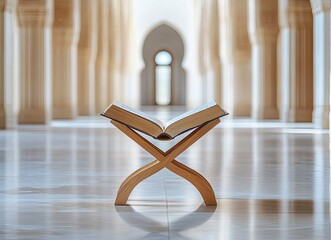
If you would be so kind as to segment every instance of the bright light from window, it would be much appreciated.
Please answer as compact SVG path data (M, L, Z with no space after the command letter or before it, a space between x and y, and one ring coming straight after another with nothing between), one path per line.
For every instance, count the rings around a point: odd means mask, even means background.
M165 51L161 51L156 54L155 59L156 66L155 70L156 88L156 98L155 100L158 105L169 105L171 101L171 68L170 63L171 65L172 58L169 52Z
M157 65L170 65L170 64L172 60L172 58L169 52L165 51L161 51L157 53L155 57L155 61Z
M156 66L156 103L159 105L169 105L171 101L171 67L169 66Z

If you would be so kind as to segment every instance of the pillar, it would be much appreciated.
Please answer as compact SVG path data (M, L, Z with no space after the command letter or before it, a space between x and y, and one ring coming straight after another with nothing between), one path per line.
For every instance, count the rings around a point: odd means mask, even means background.
M109 28L108 30L109 38L108 45L109 43L108 50L108 74L107 89L108 95L107 93L108 104L112 103L115 99L114 82L115 84L115 56L116 46L115 42L116 32L115 33L116 25L115 17L116 13L116 4L115 0L110 0L109 3L109 25L108 23Z
M109 36L109 0L99 0L99 8L98 13L99 21L98 30L99 28L98 35L98 47L96 63L96 68L95 91L95 107L97 113L102 113L110 103L108 101L108 80L109 82L108 76L109 42L110 41Z
M314 96L314 102L313 121L316 128L329 128L330 104L330 90L331 72L330 63L331 65L330 57L331 53L330 42L330 34L331 27L330 12L331 0L311 0L312 11L314 15L313 17L314 27Z
M98 19L97 15L98 5L96 1L86 0L80 0L80 22L81 26L79 39L78 46L78 115L95 115L95 70L97 49L98 25Z
M4 49L3 53L4 59L4 71L0 70L4 75L4 105L5 103L6 128L14 128L17 124L18 100L18 65L18 27L16 15L16 0L10 0L12 1L5 0L5 12L4 21L5 19L4 28Z
M213 96L213 100L222 105L221 96L221 65L219 51L220 53L220 45L219 28L220 30L219 24L220 24L219 20L218 1L216 0L211 0L209 7L210 25L209 24L210 38L209 44L210 46L210 58L212 73L212 84L213 88L209 91Z
M19 65L18 69L20 89L19 94L19 108L18 123L37 123L42 124L46 123L50 120L51 112L51 45L51 35L50 28L53 17L53 0L38 0L32 1L18 0L16 9L19 29Z
M112 94L108 96L109 101L114 100L120 101L133 107L138 107L140 104L140 83L138 78L134 75L132 70L133 66L132 47L132 37L134 29L132 27L132 8L133 6L130 0L111 0L110 13L110 39L111 37L109 53L110 51L110 77L111 81L109 84L108 88Z
M5 0L0 0L0 129L2 129L6 128L6 122L5 101L5 83L4 64L5 64L4 59L4 49L5 40L4 42L5 20L5 13L4 15L5 9Z
M281 100L281 117L283 121L292 122L312 122L313 102L313 19L309 0L280 0L279 5L279 22L281 29L281 43L279 57L280 55L280 68L281 90L280 96Z
M277 38L279 29L278 26L278 0L249 0L249 12L248 20L250 41L252 48L252 54L251 58L252 68L252 117L256 119L277 119L279 116L277 102Z
M209 101L215 101L220 103L220 93L221 89L220 82L220 69L219 46L219 30L218 7L217 0L205 0L201 2L200 10L201 9L200 31L199 38L200 36L199 49L199 63L200 71L203 82L203 93L204 102Z
M121 37L120 33L121 29L120 24L120 15L119 10L121 9L119 0L111 0L110 5L110 27L109 32L110 36L109 47L109 73L108 92L110 93L108 96L108 100L110 103L115 100L121 101L122 91L121 81L120 77L121 53Z
M247 0L221 0L219 7L221 19L221 33L222 37L221 46L222 76L223 80L222 87L222 96L223 106L232 116L247 117L251 115L251 48L248 34L247 23Z
M54 20L52 36L53 45L52 48L52 63L53 67L52 71L53 77L52 85L53 101L53 118L58 119L73 119L77 114L77 46L80 26L79 9L80 0L56 0L54 3Z
M204 72L204 66L201 64L204 63L204 56L202 62L203 50L203 43L204 39L203 36L205 36L204 30L206 25L202 20L206 18L203 16L203 1L190 1L190 5L192 17L191 18L190 25L195 26L191 31L190 36L193 36L190 40L185 43L185 49L184 57L182 63L183 68L187 70L186 75L187 82L185 89L186 93L185 95L186 105L185 103L187 109L192 109L206 102L206 91Z
M121 91L122 96L120 98L122 102L133 107L138 107L140 104L140 81L133 77L132 69L133 65L132 54L132 38L134 30L132 26L132 11L133 5L131 0L119 0L119 16L118 23L120 38L120 44L120 52L116 53L121 55L117 57L120 58L120 64L119 68L120 72L120 79L121 83L119 86L122 88Z

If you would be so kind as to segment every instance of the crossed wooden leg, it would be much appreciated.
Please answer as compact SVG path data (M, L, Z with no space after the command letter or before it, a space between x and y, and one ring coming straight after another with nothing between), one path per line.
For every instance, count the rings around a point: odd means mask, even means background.
M175 158L219 123L220 119L216 119L196 129L169 150L165 152L156 147L150 142L130 128L118 122L112 120L111 123L137 143L157 159L135 171L126 178L121 185L118 191L115 205L125 205L132 191L140 182L166 167L171 171L189 181L195 186L202 196L206 205L209 206L213 206L217 205L214 192L208 181L199 173L175 160Z

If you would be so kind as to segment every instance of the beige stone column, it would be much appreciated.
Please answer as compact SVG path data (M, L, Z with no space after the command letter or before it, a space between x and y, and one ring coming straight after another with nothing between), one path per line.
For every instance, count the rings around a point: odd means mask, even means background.
M134 30L132 27L132 3L128 0L111 0L110 7L110 26L109 67L110 71L109 75L108 88L109 89L108 101L117 100L133 107L138 107L140 104L139 94L140 88L139 80L133 76L132 65L133 67L132 46L132 35Z
M96 68L95 91L95 104L96 112L99 113L103 112L109 104L108 99L108 84L109 78L108 80L109 45L109 16L110 0L100 0L99 5L98 15L99 19L98 32L98 47L96 63Z
M252 67L252 117L256 119L276 119L279 117L277 103L277 38L279 29L278 26L278 0L249 0L249 15L248 19L250 40L252 47L252 61L251 59Z
M202 0L198 2L197 1L195 6L199 9L200 16L199 17L199 21L198 21L200 24L198 32L199 32L198 37L199 35L198 52L198 67L200 75L200 77L202 80L201 89L203 101L207 100L207 92L210 87L209 86L209 82L207 78L207 71L209 62L208 61L208 56L209 52L208 45L208 16L207 18L208 11L207 13L208 5L208 0Z
M53 36L53 42L52 63L53 67L52 71L53 77L52 85L53 101L53 118L58 119L71 119L77 116L77 46L80 26L79 9L80 0L56 0L54 3L54 20L52 36Z
M134 107L138 107L140 105L139 101L140 101L139 95L140 83L138 79L133 78L132 68L133 64L132 52L132 43L133 39L132 37L134 29L132 27L132 9L133 5L130 0L119 0L120 12L118 22L119 23L118 28L119 26L120 40L119 44L120 46L120 52L116 53L121 55L116 57L120 59L120 77L121 85L120 83L122 97L120 96L121 101L124 103Z
M120 72L121 58L121 36L120 31L121 33L120 20L120 4L119 0L110 0L110 27L109 32L110 36L109 47L109 70L108 93L109 91L108 100L110 104L113 100L121 101L122 92Z
M5 83L4 64L5 64L4 59L4 47L5 43L4 39L5 25L5 13L4 15L5 9L5 0L0 0L0 129L2 129L6 128L6 122L5 101Z
M220 97L221 85L220 87L221 71L220 67L219 46L219 26L218 5L217 0L203 0L200 7L201 9L200 33L199 35L200 39L199 54L199 62L200 70L203 82L204 101L210 101L214 100L219 103L221 102Z
M314 102L313 121L316 128L329 128L330 110L330 92L331 70L330 63L331 65L331 50L330 43L331 23L330 12L331 4L331 0L310 0L314 17L314 78Z
M51 114L51 37L50 27L53 19L53 0L38 0L32 1L18 0L16 9L19 29L19 65L18 70L20 83L19 102L19 110L18 123L46 123L49 121Z
M115 43L116 31L115 33L116 27L116 21L115 17L116 13L116 7L115 0L110 0L109 3L109 31L108 29L109 38L108 45L109 43L108 50L108 72L107 89L108 95L107 93L108 98L108 102L109 104L115 100L114 82L116 81L114 80L115 74L115 55L116 47Z
M80 35L78 45L78 115L95 115L95 71L97 48L98 26L98 2L89 0L80 0L80 20L81 24Z
M280 57L280 67L281 91L280 95L281 99L282 116L281 117L283 121L294 122L312 122L313 100L313 21L310 3L310 0L280 0L279 5L279 21L281 29L281 43L279 55Z
M219 32L220 26L218 6L218 1L216 0L211 0L209 7L210 25L209 24L210 32L210 39L209 43L210 47L210 53L211 51L210 57L212 73L212 88L210 92L213 96L213 100L222 105L223 104L221 100L221 67L220 54L219 56L220 50L220 34Z
M248 117L251 113L251 48L248 34L247 23L247 0L221 0L219 6L221 18L221 36L222 34L221 47L222 75L223 80L222 87L222 95L223 107L233 116Z

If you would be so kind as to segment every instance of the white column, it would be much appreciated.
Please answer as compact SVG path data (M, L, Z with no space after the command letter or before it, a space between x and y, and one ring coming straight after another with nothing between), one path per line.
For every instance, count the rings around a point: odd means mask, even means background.
M190 14L192 17L188 29L187 29L190 36L192 36L189 40L185 42L185 54L182 65L186 72L186 107L189 109L199 106L205 102L205 95L203 91L204 87L204 83L201 74L201 64L200 60L201 54L201 39L202 35L200 27L202 23L201 20L202 16L202 10L201 12L203 1L190 1L190 6L187 10L187 14Z
M54 3L54 13L53 36L53 47L52 64L53 68L52 72L53 76L52 88L53 96L53 118L58 119L71 119L77 117L77 46L80 26L79 9L80 0L56 0Z
M4 68L3 72L4 76L4 91L6 123L6 128L13 128L17 125L18 99L18 63L18 27L16 15L16 1L5 1L5 5L4 28Z
M316 128L329 128L330 102L330 76L331 72L330 63L331 65L330 57L331 53L330 50L330 29L331 25L330 18L330 10L331 0L311 0L311 4L314 16L314 85L314 104L313 121Z
M221 72L220 66L219 47L219 28L218 11L218 7L217 0L205 0L201 2L201 15L199 41L199 65L201 77L203 82L201 91L203 91L203 96L204 102L214 100L220 104L220 95L221 88L220 84Z
M249 22L249 33L252 46L252 117L256 119L276 119L279 117L277 103L277 50L278 22L278 0L249 0Z
M19 95L20 101L20 107L18 119L18 123L46 123L50 120L51 112L51 53L51 33L50 28L53 18L53 0L40 0L30 1L18 0L16 9L19 29L19 64L18 71L20 82L20 91Z
M5 64L4 59L5 54L4 53L5 37L4 39L5 25L5 13L4 15L5 9L5 2L4 0L0 0L0 54L0 104L0 129L2 129L6 128L6 122L5 101L5 83L4 64Z
M221 67L220 54L219 56L220 50L220 36L219 29L220 29L218 1L216 0L211 0L209 4L209 16L210 26L209 24L210 39L209 43L210 49L211 75L212 79L212 88L206 93L212 95L214 98L206 100L214 100L218 103L222 105L221 96Z
M279 54L280 58L281 100L281 117L283 121L294 122L312 122L313 100L313 21L310 4L309 0L280 0L279 5L279 21L281 29L281 45Z
M198 37L199 35L198 44L198 68L200 77L202 81L202 88L198 90L201 91L202 95L203 101L207 99L207 93L210 87L208 82L207 75L208 63L209 65L208 58L208 53L209 55L208 46L208 20L207 16L208 0L202 0L196 3L196 4L199 10L199 25L199 32Z

